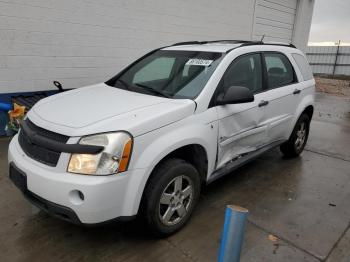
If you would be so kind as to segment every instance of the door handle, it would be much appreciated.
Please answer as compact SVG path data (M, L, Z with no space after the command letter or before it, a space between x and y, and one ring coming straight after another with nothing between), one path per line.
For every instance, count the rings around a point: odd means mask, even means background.
M266 106L270 103L267 101L266 101L262 100L258 105L260 107Z
M297 89L296 88L293 92L293 95L298 94L302 93L301 92L301 90Z

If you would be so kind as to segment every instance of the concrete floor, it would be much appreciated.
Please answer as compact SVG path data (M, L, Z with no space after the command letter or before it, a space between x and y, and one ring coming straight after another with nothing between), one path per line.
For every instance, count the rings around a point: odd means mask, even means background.
M89 229L78 227L52 218L32 207L9 181L6 161L8 139L0 139L0 261L169 261L216 261L226 204L238 204L250 210L241 261L350 261L350 109L350 99L327 96L318 93L316 110L307 147L299 159L284 160L278 150L272 151L230 175L210 185L203 191L199 205L187 226L174 236L162 240L151 238L140 221ZM271 233L279 239L274 242L267 238Z

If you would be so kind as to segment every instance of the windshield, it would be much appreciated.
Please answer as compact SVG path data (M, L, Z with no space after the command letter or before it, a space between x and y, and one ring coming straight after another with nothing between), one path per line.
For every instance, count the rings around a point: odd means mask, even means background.
M141 93L172 98L186 98L193 99L199 95L223 57L223 53L190 51L173 51L159 50L142 59L134 64L121 74L106 82L107 85L132 91Z

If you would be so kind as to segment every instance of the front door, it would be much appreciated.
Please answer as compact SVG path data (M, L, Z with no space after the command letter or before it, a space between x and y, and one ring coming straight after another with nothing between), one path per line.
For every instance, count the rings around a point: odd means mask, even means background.
M255 98L254 102L238 104L230 104L217 106L217 110L219 126L218 143L218 155L216 169L220 168L240 155L254 151L265 143L267 138L267 126L262 124L265 119L265 108L262 104L265 96L263 92L263 76L262 57L260 53L253 53L238 57L234 60L225 73L218 87L218 93L225 92L230 86L243 86L248 88L255 94Z

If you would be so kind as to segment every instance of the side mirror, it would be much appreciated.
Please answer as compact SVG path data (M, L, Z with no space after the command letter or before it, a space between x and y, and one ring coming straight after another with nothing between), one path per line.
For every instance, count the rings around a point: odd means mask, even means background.
M226 93L220 94L217 99L217 105L235 104L253 102L254 100L254 95L248 88L240 86L232 86L227 89Z

